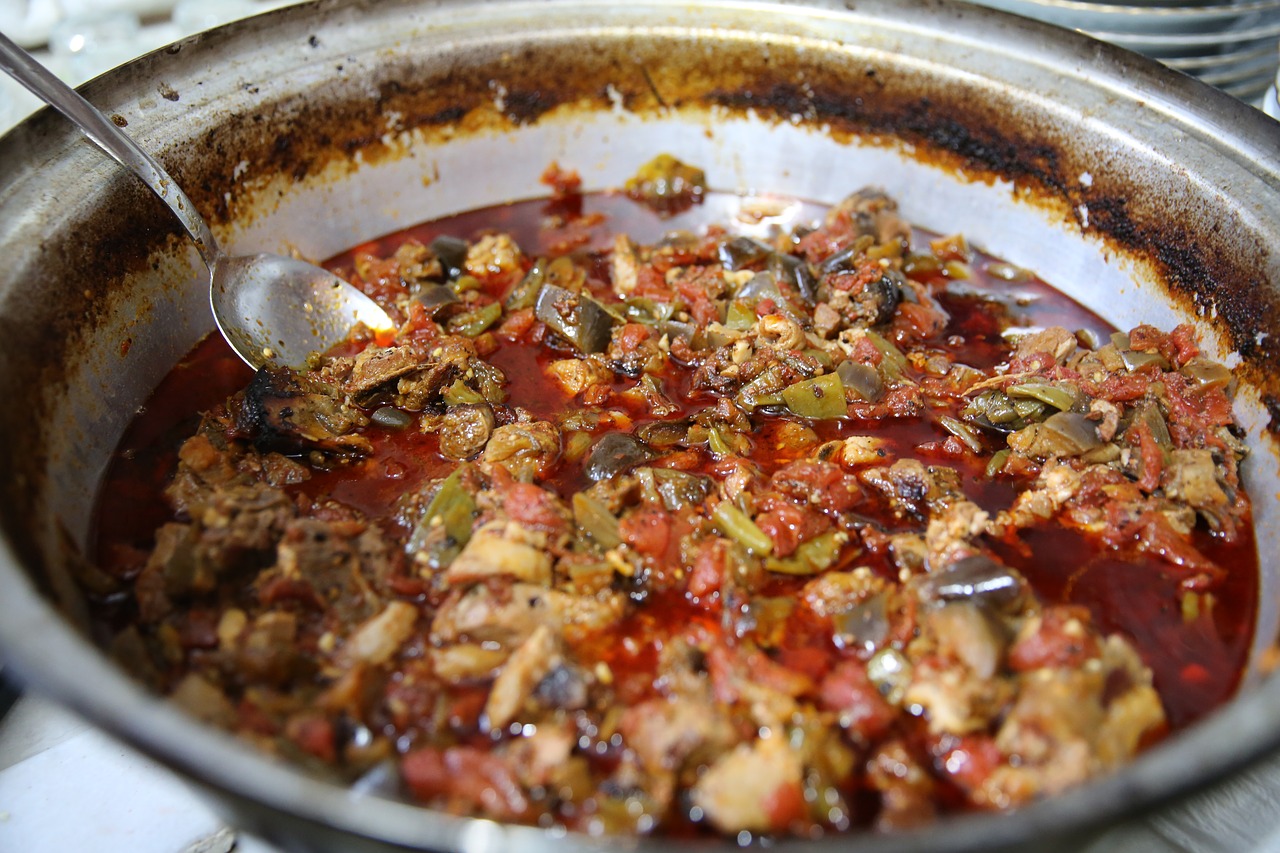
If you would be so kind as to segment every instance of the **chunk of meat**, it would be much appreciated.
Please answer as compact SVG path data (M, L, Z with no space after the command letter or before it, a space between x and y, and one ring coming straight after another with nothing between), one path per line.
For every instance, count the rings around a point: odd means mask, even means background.
M237 435L251 440L263 451L277 451L287 454L315 450L342 455L369 453L372 447L367 438L353 432L359 427L367 425L368 420L358 409L350 405L337 389L321 382L309 374L300 374L287 369L263 368L257 372L235 407L235 427Z
M492 641L511 646L519 644L540 625L545 624L567 635L594 633L619 620L625 612L624 599L616 593L579 596L530 584L517 583L495 587L482 583L447 599L437 612L432 624L432 639L446 644L463 638L476 642Z
M555 633L546 624L542 624L521 644L506 662L494 683L486 703L484 712L490 731L502 731L514 720L540 680L559 664L562 658L559 641Z
M703 812L710 823L725 834L742 831L773 832L785 831L791 822L804 816L804 804L802 784L803 766L799 757L778 733L771 737L742 744L717 759L698 780L691 792L691 799Z
M1212 511L1224 509L1229 500L1218 479L1217 469L1211 451L1198 449L1174 449L1170 463L1164 473L1165 494L1172 499L1183 501L1194 509L1202 511Z
M945 566L977 553L976 538L986 532L989 519L988 513L973 502L961 499L944 507L942 511L930 518L925 535L929 564L935 566Z
M499 820L515 820L525 815L530 809L529 799L511 767L499 756L475 747L456 746L443 749L424 747L406 753L400 765L401 775L411 791L419 800L458 814L487 816Z
M519 246L510 235L504 233L486 235L468 248L464 263L465 272L482 281L514 284L524 273L524 256Z
M1075 353L1078 345L1075 335L1063 327L1055 326L1021 337L1015 346L1015 357L1025 361L1039 354L1048 354L1054 363L1062 364Z
M864 484L880 492L889 502L894 511L902 515L922 518L929 512L939 512L955 501L963 498L958 474L954 469L937 466L927 466L918 460L909 458L896 461L891 466L866 469L860 473L860 478Z
M412 634L418 618L418 609L412 605L401 601L391 601L383 611L358 626L343 644L339 657L349 664L362 663L377 665L387 662L399 650Z
M885 831L905 830L932 822L936 813L933 778L901 741L895 740L881 746L867 763L869 781L881 792L881 809L875 820L875 828Z
M546 586L550 583L552 562L550 554L546 551L547 539L545 533L528 529L515 522L497 520L485 524L475 530L467 544L445 571L445 580L452 585L464 585L488 578L500 576L510 577L522 582Z
M653 699L625 709L619 722L619 729L626 743L637 755L642 766L650 773L677 772L694 752L706 751L716 755L738 742L738 735L727 718L706 698L699 696L676 696L671 698Z
M363 621L382 609L382 596L372 581L393 574L396 559L378 529L358 522L328 521L317 518L301 518L289 522L276 547L276 565L260 575L255 582L261 597L277 578L307 584L324 604L340 617L353 623Z
M457 365L446 363L434 363L400 377L396 384L396 393L392 399L393 404L404 410L416 412L421 411L438 398L442 390L454 380L460 371Z
M413 347L401 345L386 347L369 347L356 356L343 389L350 394L360 394L388 383L423 366L428 358L427 354Z
M494 431L495 419L492 408L486 403L452 406L442 418L438 429L441 455L449 459L457 461L468 459L480 453L485 447Z
M577 396L593 386L606 385L613 380L613 373L599 355L590 355L583 358L570 358L553 361L545 367L545 371L569 397Z
M819 617L829 617L845 611L885 589L888 583L865 567L848 571L827 572L808 582L801 591L801 600Z
M296 641L298 634L298 619L295 613L271 611L257 616L237 638L233 652L234 663L239 673L248 680L277 685L285 684L298 673L307 669L308 665L299 653Z
M561 440L559 428L543 420L529 423L518 423L501 426L494 430L482 457L482 467L490 474L496 465L505 468L515 479L527 482L536 478L541 479L550 474L561 454Z

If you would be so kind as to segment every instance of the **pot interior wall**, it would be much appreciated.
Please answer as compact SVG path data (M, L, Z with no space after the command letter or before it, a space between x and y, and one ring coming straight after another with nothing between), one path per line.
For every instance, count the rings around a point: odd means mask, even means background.
M270 16L270 26L239 25L128 67L88 88L172 166L233 251L296 249L316 259L429 218L547 193L537 179L552 161L581 172L587 189L617 188L648 158L665 151L704 168L714 189L833 202L863 186L876 184L900 200L905 217L933 231L965 233L974 244L1040 275L1117 325L1197 323L1209 353L1239 366L1239 414L1249 433L1260 554L1280 554L1280 489L1265 377L1280 330L1272 305L1280 279L1280 212L1273 185L1280 163L1249 148L1278 136L1206 90L1082 41L1052 47L1047 32L993 14L932 3L869 3L850 13L832 4L705 5L580 3L483 5L490 22L478 27L471 3L328 4ZM69 573L88 543L97 481L124 428L163 374L212 326L198 261L159 206L48 115L0 142L0 246L12 262L0 275L0 333L10 335L0 377L6 445L5 527L13 551L73 615L78 597ZM1264 558L1257 653L1276 638L1280 564ZM1179 97L1203 96L1244 131L1226 142L1205 113L1177 116ZM1123 89L1150 76L1169 93L1137 107ZM1168 248L1182 241L1198 246L1201 277ZM1241 347L1244 314L1252 317L1255 346ZM1044 59L1070 50L1079 63L1065 68ZM1178 224L1161 242L1151 237L1160 219ZM1095 81L1124 67L1134 83ZM182 764L171 745L152 744L169 760ZM1235 290L1256 289L1243 309ZM458 108L446 110L439 99L452 93ZM50 689L74 695L67 681Z

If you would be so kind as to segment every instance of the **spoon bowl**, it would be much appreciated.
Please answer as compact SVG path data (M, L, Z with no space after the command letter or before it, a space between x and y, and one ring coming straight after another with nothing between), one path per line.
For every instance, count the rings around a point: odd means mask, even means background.
M391 322L384 310L352 285L319 267L294 258L271 254L223 257L213 271L210 295L214 318L223 336L242 359L256 368L266 365L301 366L312 352L323 351L344 340L358 322L379 332L391 329Z
M351 284L323 269L305 261L274 254L227 256L220 248L209 227L188 198L158 162L96 108L6 36L0 32L0 68L72 122L87 138L119 163L132 171L171 209L195 243L210 274L210 303L217 327L235 352L255 370L265 366L301 367L311 353L326 350L346 339L353 327L360 323L375 331L389 331L394 325L384 310Z

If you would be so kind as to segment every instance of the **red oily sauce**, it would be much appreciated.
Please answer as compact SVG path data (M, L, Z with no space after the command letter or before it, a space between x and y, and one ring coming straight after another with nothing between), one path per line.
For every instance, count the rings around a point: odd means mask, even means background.
M1191 402L1226 393L1184 333L1139 329L1104 344L1113 328L1046 285L963 245L913 232L909 251L890 202L858 195L843 219L794 204L788 220L822 223L789 231L748 229L740 198L711 194L689 212L664 219L622 195L566 193L555 199L470 212L360 245L328 265L398 311L404 348L420 347L425 384L457 320L434 321L412 307L411 262L424 288L453 287L473 312L506 301L501 317L473 335L470 354L501 372L503 395L489 398L463 366L420 409L394 377L343 401L364 413L397 411L351 430L363 447L267 445L246 430L242 389L254 379L218 338L207 339L167 377L126 434L104 483L97 519L102 636L133 671L211 720L323 772L349 779L386 760L399 771L387 793L455 812L596 832L801 834L914 825L951 810L1011 808L1111 769L1129 752L1199 719L1231 696L1247 657L1257 600L1257 551L1233 464L1213 472L1233 444L1192 445ZM576 296L614 309L612 343L595 358L511 298L534 269L561 255L574 260ZM461 463L474 531L505 522L504 548L546 547L555 569L537 582L476 561L478 531L423 558L432 498ZM293 541L365 536L371 528L387 546L365 595L294 555ZM555 458L509 463L485 447L462 461L441 454L477 416L492 433L536 422L557 425ZM280 542L210 542L190 507L217 515L237 500L272 504ZM763 245L786 245L815 272L809 297L784 287L740 297L776 259L749 257ZM451 273L445 253L397 254L403 246L459 237L469 249L502 233L521 251ZM791 395L792 385L820 394L846 358L843 411L830 418ZM1080 769L1029 756L1085 743L1090 726L1111 732ZM591 476L608 433L637 437L623 450L639 454L603 478ZM1058 328L1081 334L1042 340L1068 354L1011 344L1006 331ZM619 291L619 233L635 246L640 289ZM202 483L166 500L183 445L207 411L200 445L185 445L182 477ZM511 612L513 594L554 614L550 632ZM613 366L589 381L562 378L571 359ZM796 309L816 336L783 351ZM1068 708L1091 683L1098 697L1087 721ZM395 646L359 657L358 628ZM498 631L467 623L466 608L492 610ZM254 476L273 481L248 499L227 497ZM1069 703L1025 680L1049 671ZM297 646L298 656L253 651L271 638ZM666 232L710 222L725 226L664 242ZM621 366L662 335L643 371ZM738 372L781 379L757 395ZM764 238L727 250L737 225ZM769 790L733 780L743 775L782 779ZM1124 728L1123 701L1144 724Z

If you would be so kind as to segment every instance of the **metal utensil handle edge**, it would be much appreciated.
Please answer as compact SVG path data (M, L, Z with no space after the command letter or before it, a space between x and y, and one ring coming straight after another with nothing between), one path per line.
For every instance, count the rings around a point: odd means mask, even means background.
M188 197L157 161L88 101L5 35L0 32L0 68L45 102L59 111L79 127L86 137L121 165L133 172L171 209L195 242L201 256L211 271L222 254L208 226Z

